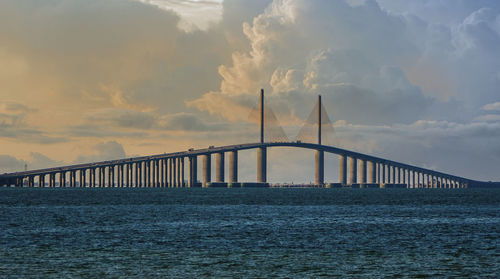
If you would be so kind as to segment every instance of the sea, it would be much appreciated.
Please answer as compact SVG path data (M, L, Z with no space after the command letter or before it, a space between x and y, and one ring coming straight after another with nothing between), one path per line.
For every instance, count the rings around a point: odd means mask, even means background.
M310 189L248 188L106 189L70 189L0 188L0 278L500 278L500 189Z

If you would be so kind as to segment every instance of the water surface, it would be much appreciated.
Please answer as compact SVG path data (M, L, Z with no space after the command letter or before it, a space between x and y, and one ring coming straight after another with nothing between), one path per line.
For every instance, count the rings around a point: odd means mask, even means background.
M21 189L1 188L0 196L0 277L10 278L29 277L188 277L283 277L306 278L328 277L379 278L396 277L419 278L451 277L456 278L496 278L500 272L500 189L35 189Z

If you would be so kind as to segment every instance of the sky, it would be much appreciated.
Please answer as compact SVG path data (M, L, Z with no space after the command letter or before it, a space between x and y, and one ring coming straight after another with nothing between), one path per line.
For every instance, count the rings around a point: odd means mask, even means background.
M500 181L500 2L495 0L377 0L314 1L298 0L198 0L2 0L0 4L0 173L62 165L168 152L257 141L259 128L247 117L257 101L261 87L266 91L266 103L274 112L290 140L294 140L320 94L333 126L327 144L474 179ZM314 180L313 151L279 148L268 151L268 177L271 182L308 182ZM255 181L255 151L244 151L239 158L241 180ZM336 181L338 174L338 156L326 155L326 181Z

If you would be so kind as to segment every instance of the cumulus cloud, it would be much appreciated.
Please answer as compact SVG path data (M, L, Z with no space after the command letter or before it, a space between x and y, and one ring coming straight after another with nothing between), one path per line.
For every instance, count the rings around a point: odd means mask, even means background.
M30 127L25 120L28 115L36 110L22 104L14 102L0 102L0 137L1 137L13 140L20 140L33 143L47 144L64 142L68 140L60 136L49 135L45 132L35 127Z
M500 102L494 102L496 103L487 104L482 107L483 110L490 111L500 111Z
M222 18L223 9L222 8L222 0L207 0L203 1L181 0L136 0L141 2L156 6L162 9L176 12L181 18L178 24L179 28L187 32L192 32L196 30L207 30L210 26L219 22Z
M333 106L334 113L349 121L363 123L397 121L410 122L418 119L432 101L424 96L418 87L409 82L403 70L395 64L397 55L405 55L415 49L401 25L406 24L401 19L385 13L374 3L370 2L364 5L354 7L340 1L331 2L275 1L263 13L254 18L252 24L247 23L243 24L243 31L250 42L251 50L247 52L234 52L232 58L232 66L220 65L219 70L222 80L219 92L210 92L187 104L234 122L237 114L245 111L241 100L242 96L255 95L261 87L271 88L272 98L285 100L292 104L288 108L289 113L308 114L299 103L304 99L322 93L329 105ZM398 41L389 39L398 36ZM372 33L384 29L383 33Z
M53 167L64 164L60 161L54 160L43 154L36 152L30 152L30 158L26 160L22 159L19 159L9 155L4 155L0 154L0 173L16 172L20 171L44 168Z
M125 158L126 154L122 145L115 141L109 141L107 142L103 142L96 145L93 147L94 153L92 154L82 155L78 156L75 162L78 163L83 163L101 161Z

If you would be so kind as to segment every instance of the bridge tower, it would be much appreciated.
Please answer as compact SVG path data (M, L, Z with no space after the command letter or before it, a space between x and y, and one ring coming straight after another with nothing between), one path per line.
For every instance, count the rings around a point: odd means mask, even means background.
M322 150L316 150L315 153L315 184L318 185L323 185L324 183L324 151ZM321 95L319 95L318 98L318 114L317 118L318 132L318 145L321 145L321 141L322 119L322 104Z
M267 151L266 147L259 147L257 150L257 182L260 183L266 183L267 181ZM264 89L261 89L260 100L260 143L263 144L264 142Z

